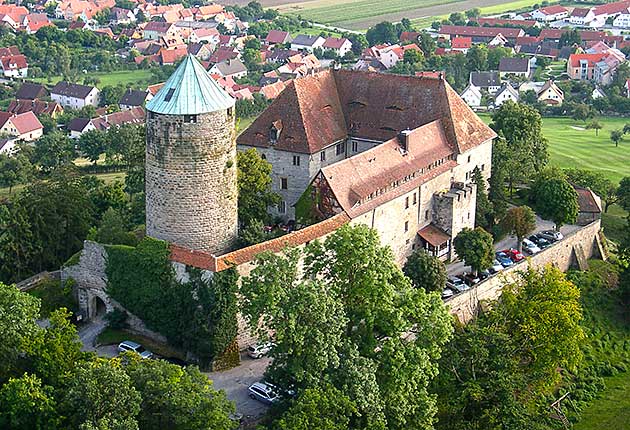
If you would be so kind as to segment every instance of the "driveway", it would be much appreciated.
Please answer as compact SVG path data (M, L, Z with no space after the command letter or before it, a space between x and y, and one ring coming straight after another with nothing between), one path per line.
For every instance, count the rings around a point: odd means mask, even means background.
M104 330L108 323L102 318L96 318L86 323L78 330L78 334L79 338L83 344L82 351L96 351L95 344L96 346L96 340L99 334Z
M471 272L471 266L465 266L464 262L459 260L452 263L447 266L447 272L449 276L453 276L458 275L464 272ZM495 244L495 250L498 251L511 248L517 248L518 242L516 236L506 236L505 238ZM536 219L536 229L527 236L546 230L553 230L555 225L552 221L544 220L537 216ZM560 231L565 236L580 229L581 227L577 225L566 225L561 227Z
M265 357L258 359L252 359L243 353L241 356L241 364L235 368L224 371L216 372L207 372L206 375L212 380L215 389L222 389L226 392L227 398L235 402L237 412L243 415L245 425L258 419L266 412L268 407L264 404L256 400L249 398L247 389L250 385L263 379L264 372L270 362L269 358Z

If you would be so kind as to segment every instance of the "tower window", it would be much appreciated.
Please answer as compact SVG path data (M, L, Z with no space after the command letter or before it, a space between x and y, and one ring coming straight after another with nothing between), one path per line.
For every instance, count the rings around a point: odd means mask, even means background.
M285 190L288 189L288 178L281 178L281 189Z
M293 159L293 165L296 166L300 166L300 156L295 156L294 154Z
M358 152L358 142L354 141L352 141L352 151L354 152Z
M320 161L322 161L322 162L326 160L326 155L325 150L320 153Z
M336 155L338 156L344 153L345 151L345 144L343 143L338 143L336 147Z
M409 197L407 197L409 196L405 197L405 209L408 209L409 207Z
M193 115L195 114L191 115L184 115L184 122L187 123L197 123L197 115Z
M426 210L425 213L425 220L428 220L429 218L429 210Z
M165 101L166 102L167 102L171 101L173 94L174 96L175 88L170 88L167 93L164 99Z
M281 201L278 205L278 212L283 214L286 213L286 203L285 201Z
M407 221L405 221L404 227L404 231L407 232L408 232L409 228L409 222Z
M413 195L413 205L416 205L417 201L417 197L415 192Z

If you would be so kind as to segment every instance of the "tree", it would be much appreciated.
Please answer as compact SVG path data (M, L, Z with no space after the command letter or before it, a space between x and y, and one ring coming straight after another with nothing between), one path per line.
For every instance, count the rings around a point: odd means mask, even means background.
M493 48L488 50L487 57L487 62L489 70L496 70L498 69L501 58L508 58L513 56L512 49L499 46Z
M58 167L70 164L76 157L76 153L73 144L67 136L57 131L55 131L41 137L35 144L34 157L34 163L38 165L45 171L51 171Z
M235 422L230 419L230 414L234 412L234 406L232 402L228 401L224 391L217 391L213 389L212 382L194 366L181 367L162 360L146 360L134 355L125 356L126 364L123 369L129 377L132 386L137 392L141 398L140 411L137 418L140 429L179 429L202 430L208 429L229 430L236 428Z
M484 228L492 226L494 223L494 215L492 205L489 200L486 189L486 182L479 168L475 167L473 170L473 175L472 179L476 186L476 200L475 219L476 225Z
M9 429L26 430L38 429L45 430L53 430L59 428L59 418L56 411L56 403L54 399L52 386L43 386L41 381L37 376L26 373L19 378L10 378L0 389L0 427Z
M586 128L589 129L594 129L595 131L596 136L598 136L598 134L599 130L603 128L603 126L601 122L596 119L594 119L586 125Z
M321 388L328 383L337 388L356 405L361 422L373 428L401 429L413 424L416 428L427 429L432 426L435 404L428 392L428 382L436 369L434 359L440 355L441 347L450 336L450 319L437 293L428 294L422 289L414 289L394 262L391 250L381 246L376 232L363 225L353 227L344 226L328 237L324 243L313 242L303 250L290 250L284 255L267 254L260 257L257 266L242 283L243 312L249 320L259 322L259 334L266 337L272 331L275 345L271 352L272 360L267 376L284 390L293 387L298 389ZM298 270L299 260L304 261L304 270Z
M615 147L618 147L619 143L619 142L624 140L622 130L616 129L617 130L612 130L610 133L610 139L615 143Z
M574 223L577 219L578 210L577 193L564 177L553 177L541 181L534 195L537 210L542 218L553 220L556 225L555 227L558 231L563 224Z
M605 202L604 212L607 212L610 205L616 203L617 199L617 186L601 172L584 169L575 169L564 169L567 179L573 184L582 187L591 189L596 194Z
M494 252L492 236L483 229L479 227L474 229L466 228L459 232L453 241L457 255L464 260L465 264L470 266L475 275L478 271L483 270L491 266L494 258Z
M416 288L424 288L427 292L436 291L443 291L447 278L446 268L443 262L436 257L432 256L422 249L418 249L409 256L403 268L405 275L411 279L412 285Z
M566 46L580 45L582 41L580 33L577 29L572 29L562 33L559 43L559 48Z
M417 64L421 63L424 59L422 52L419 51L414 49L410 49L406 51L405 50L403 61L408 64Z
M536 217L534 211L527 206L516 207L510 208L502 222L504 230L517 237L519 253L522 250L522 241L524 237L536 228Z
M104 153L106 149L108 141L106 132L98 129L92 129L82 134L78 141L78 148L95 166L100 156L100 155Z
M466 16L470 19L477 18L480 16L481 16L481 10L478 8L473 8L466 11L465 12Z
M622 178L616 193L617 195L619 205L627 211L630 211L630 176L625 176L627 177Z
M486 46L475 44L470 48L466 54L466 58L468 62L468 67L470 71L480 71L487 70L488 66L488 49Z
M322 388L318 388L306 389L297 399L286 412L273 426L274 429L283 430L308 430L312 429L331 430L345 430L351 428L350 423L351 419L356 413L356 408L353 402L339 390L329 385Z
M249 48L244 48L242 55L243 62L246 66L248 70L253 70L262 61L261 58L260 51L255 49Z
M9 187L9 195L11 195L14 186L25 182L33 175L33 167L27 157L19 153L15 155L0 154L0 187Z
M488 198L492 206L493 218L502 218L507 210L507 198L505 192L505 184L509 166L511 164L508 160L507 152L508 150L507 144L501 135L493 142L492 160L491 175L488 183L489 185Z
M100 92L99 103L102 106L117 106L119 102L127 89L121 84L114 86L108 85L103 87Z
M540 271L530 268L515 282L504 287L497 310L498 319L506 322L505 332L510 334L518 348L517 353L527 370L525 374L529 380L550 390L560 378L558 368L574 370L581 360L582 354L580 346L585 336L580 324L581 316L580 294L577 287L556 267L549 265Z
M241 224L248 225L254 220L266 222L270 219L267 208L280 202L280 196L271 191L271 164L260 157L259 153L254 148L246 151L239 151L237 155L237 165L238 169L237 176L239 197L238 198L238 217Z
M259 220L252 220L247 226L239 231L239 240L243 246L248 246L263 242L268 239L268 235L264 232L264 223Z
M24 351L29 339L33 338L39 329L35 321L39 315L40 300L33 296L21 293L15 286L11 286L0 283L0 380L5 380L12 375L18 365L17 360Z
M573 107L572 112L572 118L577 121L581 121L585 122L587 119L592 118L593 114L591 107L589 105L582 103L578 103Z
M449 15L448 21L449 21L454 25L464 25L466 24L466 20L465 15L459 12L454 12Z
M418 40L416 43L424 53L424 57L427 58L431 56L434 52L436 48L436 42L431 35L423 31L420 35Z
M105 211L100 225L96 232L94 239L98 242L103 244L136 246L137 242L137 238L126 230L124 224L121 214L111 207Z
M146 127L133 124L125 124L119 127L112 127L108 132L108 139L110 143L110 150L107 156L122 163L126 166L127 174L125 178L126 191L130 194L134 194L144 192L144 183L145 173L144 169L145 163L146 137Z
M138 430L138 424L136 418L140 412L141 396L133 385L131 379L122 368L121 362L118 358L109 360L98 358L90 362L79 365L67 380L67 387L62 400L62 410L73 428L78 428L83 425L93 426L99 429L104 420L109 424L108 428Z
M9 202L0 206L0 249L0 282L16 282L26 278L33 273L30 268L32 264L33 258L39 250L34 242L30 224L28 220L28 216L23 207L14 203Z
M393 44L398 42L398 37L397 31L394 25L390 22L384 21L368 29L365 36L368 42L369 46L371 46L382 43L391 43Z
M541 171L548 161L547 141L544 137L542 131L542 120L539 112L531 107L522 104L518 104L508 101L502 105L498 111L493 115L491 126L498 134L505 138L506 147L502 148L504 159L502 164L504 168L503 172L511 191L516 183L529 179L532 175Z

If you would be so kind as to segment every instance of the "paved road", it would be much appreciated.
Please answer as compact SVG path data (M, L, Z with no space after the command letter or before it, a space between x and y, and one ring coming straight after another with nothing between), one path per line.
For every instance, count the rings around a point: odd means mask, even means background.
M242 354L240 365L232 369L219 372L209 372L205 374L213 381L214 389L223 389L229 399L235 402L237 412L243 414L245 423L255 421L263 415L267 409L266 405L258 401L249 398L247 389L253 383L262 380L264 372L270 362L270 358L251 359L246 354Z
M79 329L78 334L79 338L83 344L82 351L96 351L95 345L96 343L96 339L101 332L106 328L107 322L102 318L97 318L88 322Z
M464 272L470 272L471 270L470 266L466 266L462 261L456 261L447 266L447 272L449 276L454 275L458 275ZM499 251L500 250L512 248L517 248L518 243L515 236L508 236L495 244L495 250ZM554 228L554 224L552 221L544 220L537 216L536 222L537 226L534 233L540 232L544 230L549 230ZM581 226L573 225L566 225L561 227L560 231L565 236L579 229Z

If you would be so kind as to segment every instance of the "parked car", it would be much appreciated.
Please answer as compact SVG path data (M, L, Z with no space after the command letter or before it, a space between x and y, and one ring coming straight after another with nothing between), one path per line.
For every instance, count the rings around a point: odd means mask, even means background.
M266 355L270 351L273 346L274 345L270 342L259 344L254 345L250 345L247 350L247 354L254 359L258 359Z
M504 268L512 266L514 263L510 257L504 252L497 252L495 256L496 256L496 259L503 267Z
M118 345L118 352L121 353L128 351L132 351L137 353L143 358L148 359L153 357L153 353L145 348L139 344L135 342L126 340L122 342Z
M487 270L479 271L478 275L481 281L482 281L490 277L492 274L489 269L485 269Z
M470 286L472 286L480 282L481 278L477 275L475 275L471 273L463 273L462 276L464 283Z
M280 399L275 386L266 382L262 381L260 382L256 382L248 388L249 397L267 404L272 404L278 402Z
M544 249L550 246L551 244L548 240L544 238L539 235L532 235L529 237L529 241L530 240L536 244L540 249Z
M466 290L468 286L464 284L463 280L457 277L452 276L450 277L449 277L446 283L446 286L452 290L453 290L455 294L460 293Z
M501 251L508 256L514 263L522 261L525 258L523 254L517 250L513 248L509 248L511 249Z
M553 230L545 230L538 234L538 236L543 238L546 239L551 242L555 242L563 239L563 236L561 232Z
M504 268L500 261L499 261L495 258L492 265L488 270L491 274L495 274L503 270ZM511 259L510 262L511 264Z
M163 357L164 360L172 364L175 364L181 367L185 367L189 364L186 362L176 357Z
M442 299L446 299L451 297L454 295L454 291L450 288L449 287L445 287L443 290L441 295Z
M523 239L522 243L522 247L524 251L531 255L535 254L541 251L541 248L540 248L533 242L528 239Z

